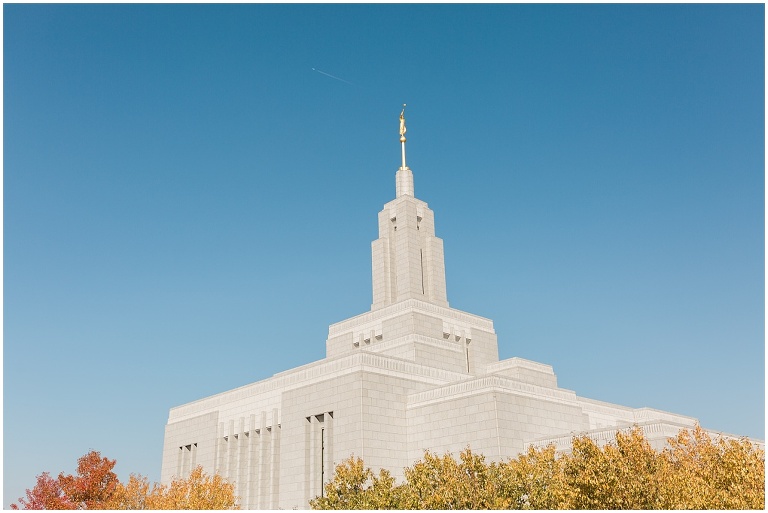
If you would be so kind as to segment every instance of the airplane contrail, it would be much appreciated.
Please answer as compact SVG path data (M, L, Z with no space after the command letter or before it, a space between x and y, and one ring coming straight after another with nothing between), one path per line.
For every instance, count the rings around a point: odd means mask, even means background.
M315 68L312 68L312 70L317 72L334 79L341 81L350 85L355 85L341 78L337 77L325 72Z

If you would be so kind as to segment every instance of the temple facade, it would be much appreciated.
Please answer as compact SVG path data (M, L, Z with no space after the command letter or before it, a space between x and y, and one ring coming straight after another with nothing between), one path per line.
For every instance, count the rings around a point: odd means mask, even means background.
M309 499L322 494L323 484L332 479L335 465L352 455L361 457L371 469L388 468L396 479L403 478L403 469L422 457L425 450L457 453L468 446L492 462L516 456L532 445L555 444L561 450L567 450L573 433L586 433L598 440L611 440L617 429L638 425L657 448L682 428L694 427L696 419L648 408L631 408L580 397L573 391L559 388L552 366L518 358L499 360L497 337L492 320L452 308L448 304L442 240L436 236L433 210L415 196L413 172L406 166L404 113L400 117L401 165L395 174L395 196L378 214L379 238L372 243L372 301L371 310L329 326L325 359L279 373L267 379L172 408L165 430L161 481L167 483L175 476L184 477L198 464L208 473L218 472L234 483L243 509L307 509Z

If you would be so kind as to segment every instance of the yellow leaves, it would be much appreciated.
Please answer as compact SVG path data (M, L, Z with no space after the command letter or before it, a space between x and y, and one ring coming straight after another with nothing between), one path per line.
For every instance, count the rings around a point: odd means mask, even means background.
M557 456L552 446L541 449L530 448L518 457L504 462L486 464L482 455L474 454L468 448L461 453L458 461L449 454L440 456L426 451L424 458L405 470L405 482L397 486L387 471L381 471L377 479L359 458L351 458L337 467L334 480L325 487L325 497L310 502L313 509L734 509L763 509L765 504L765 453L746 440L711 439L698 425L692 432L684 430L669 441L668 448L660 452L653 449L638 426L627 432L618 432L614 442L601 447L586 436L573 438L571 454Z
M573 439L573 454L563 457L565 481L567 490L567 507L578 509L654 509L663 508L661 488L666 462L652 449L639 428L636 427L627 433L617 432L615 444L609 444L602 448L598 447L590 438L582 437Z
M186 479L174 479L168 486L162 485L155 485L146 499L147 509L221 510L228 509L239 509L234 492L234 485L229 483L218 474L211 476L205 474L201 466L197 466Z
M697 425L692 431L683 430L668 442L669 447L661 452L653 450L638 426L627 432L618 432L614 443L601 448L587 437L573 438L573 452L560 458L564 479L564 501L555 507L570 509L763 509L765 502L765 454L746 440L713 439Z
M154 484L151 488L146 478L142 476L131 475L127 484L119 484L111 502L105 505L104 509L123 510L142 510L146 509L155 510L204 510L239 509L237 499L234 495L234 485L227 482L220 475L208 476L199 465L190 474L187 479L175 479L168 485Z
M554 446L550 446L543 449L529 448L527 452L512 460L499 464L499 495L504 498L500 507L507 509L555 509L565 501L565 488L563 482L562 460L556 458Z
M137 510L148 509L146 505L146 500L149 490L149 483L147 478L139 475L131 474L127 484L119 483L111 501L104 506L104 509L121 510Z
M337 509L400 509L400 491L394 485L394 479L387 470L382 469L378 476L374 475L370 468L365 468L362 459L351 457L336 467L334 479L324 486L324 495L310 501L310 506L314 509L332 510Z
M489 466L485 464L483 455L473 454L469 448L461 452L458 463L449 453L441 457L429 452L425 453L424 460L418 462L411 468L405 469L406 483L403 489L403 507L414 509L490 509L496 502L497 467L493 464Z
M763 509L765 502L765 454L763 450L755 449L747 439L737 440L719 438L712 440L706 432L698 426L692 432L682 431L677 437L670 439L669 448L665 449L664 453L674 471L673 478L679 488L674 490L669 507L674 508L690 507L696 509L710 508L725 509Z

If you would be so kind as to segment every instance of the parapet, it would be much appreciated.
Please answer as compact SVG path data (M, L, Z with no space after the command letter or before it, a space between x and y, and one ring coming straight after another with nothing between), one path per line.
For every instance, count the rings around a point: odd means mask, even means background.
M557 388L557 378L553 370L552 366L524 359L517 357L491 363L486 366L486 374L499 375L535 385L553 388Z

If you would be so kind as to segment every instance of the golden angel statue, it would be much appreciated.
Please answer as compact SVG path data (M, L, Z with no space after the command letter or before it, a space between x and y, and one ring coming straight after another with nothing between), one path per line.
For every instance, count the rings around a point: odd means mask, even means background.
M400 115L400 135L403 136L406 132L405 120L404 115L404 109L406 105L404 103L403 108L403 109Z

